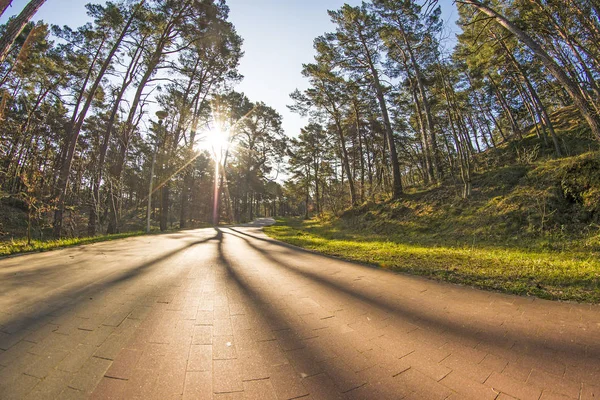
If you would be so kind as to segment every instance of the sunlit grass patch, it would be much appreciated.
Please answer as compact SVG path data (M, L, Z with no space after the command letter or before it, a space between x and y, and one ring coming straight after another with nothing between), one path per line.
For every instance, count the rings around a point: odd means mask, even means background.
M27 239L14 239L2 242L0 242L0 256L6 256L16 254L31 252L42 252L61 248L102 242L130 237L145 235L147 233L139 231L141 232L134 232L100 236L79 238L68 238L57 240L39 241L41 240L32 240L30 245L27 244Z
M482 244L455 246L433 244L428 240L420 240L414 236L368 234L335 227L330 223L313 220L303 222L296 220L279 220L277 225L265 228L265 232L276 239L325 254L401 272L425 276L434 279L522 295L531 295L548 299L571 300L600 303L600 261L591 253L580 251L547 251L510 246L487 246Z

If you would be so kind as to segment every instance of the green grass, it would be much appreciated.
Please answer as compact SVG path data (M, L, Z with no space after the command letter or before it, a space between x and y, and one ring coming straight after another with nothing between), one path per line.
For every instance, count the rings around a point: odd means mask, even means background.
M265 232L273 238L298 246L336 257L368 264L395 271L424 276L434 279L521 295L529 295L547 299L600 303L600 262L597 254L575 246L573 250L554 251L543 250L543 246L533 246L529 242L525 246L503 243L448 245L436 245L424 235L420 237L414 234L404 235L400 232L390 233L384 235L351 229L336 221L282 219L274 226L265 228Z
M36 240L32 240L31 245L27 245L27 239L16 239L0 242L0 256L7 256L17 254L32 252L42 252L62 248L108 241L126 238L130 237L146 235L146 232L137 231L139 232L133 232L110 235L97 236L93 237L71 238L44 241Z

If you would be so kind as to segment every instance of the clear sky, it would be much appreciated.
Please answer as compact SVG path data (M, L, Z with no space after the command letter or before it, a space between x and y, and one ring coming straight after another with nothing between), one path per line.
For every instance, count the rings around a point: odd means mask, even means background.
M230 19L244 39L245 56L241 62L240 71L246 78L236 89L243 92L253 101L262 101L278 110L283 116L285 130L288 135L296 135L306 122L298 116L288 111L286 105L290 103L289 94L297 88L304 89L307 85L300 72L302 63L312 62L314 54L312 44L315 37L334 29L327 14L327 9L338 9L345 3L358 6L362 0L227 0L231 10ZM79 26L87 21L84 5L88 1L68 0L47 0L34 19L42 19L49 23L60 25ZM452 30L457 14L452 0L440 0L444 19ZM7 15L18 13L28 0L15 0ZM0 21L5 23L6 15Z

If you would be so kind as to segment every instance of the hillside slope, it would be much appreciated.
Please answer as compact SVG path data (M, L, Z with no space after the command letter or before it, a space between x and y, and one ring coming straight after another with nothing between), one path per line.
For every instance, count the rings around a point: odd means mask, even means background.
M533 134L520 141L489 150L477 157L472 196L465 200L460 197L462 186L460 182L447 181L435 187L409 189L400 200L380 203L371 202L348 210L338 217L329 216L309 221L286 220L267 230L270 235L293 244L341 257L399 271L417 274L448 281L519 294L530 294L545 298L600 302L600 154L600 148L578 121L572 110L567 109L554 115L566 156L557 159L546 153Z

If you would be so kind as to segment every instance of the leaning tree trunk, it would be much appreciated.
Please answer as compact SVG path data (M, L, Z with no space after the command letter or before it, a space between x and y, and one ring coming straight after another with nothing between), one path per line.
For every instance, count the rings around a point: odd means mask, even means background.
M47 0L31 0L18 16L10 21L4 33L0 38L0 63L2 63L6 58L14 42L21 33L30 20L44 3ZM12 1L8 1L8 4L4 4L7 0L0 0L0 10L4 11Z
M581 92L579 85L571 80L560 65L531 37L508 19L490 7L476 0L460 0L461 3L471 5L487 15L495 19L501 25L513 34L531 50L540 60L548 70L564 88L588 124L594 136L600 141L600 116L595 112L593 107L584 96Z
M1 17L4 13L12 3L12 0L0 0L0 15Z

